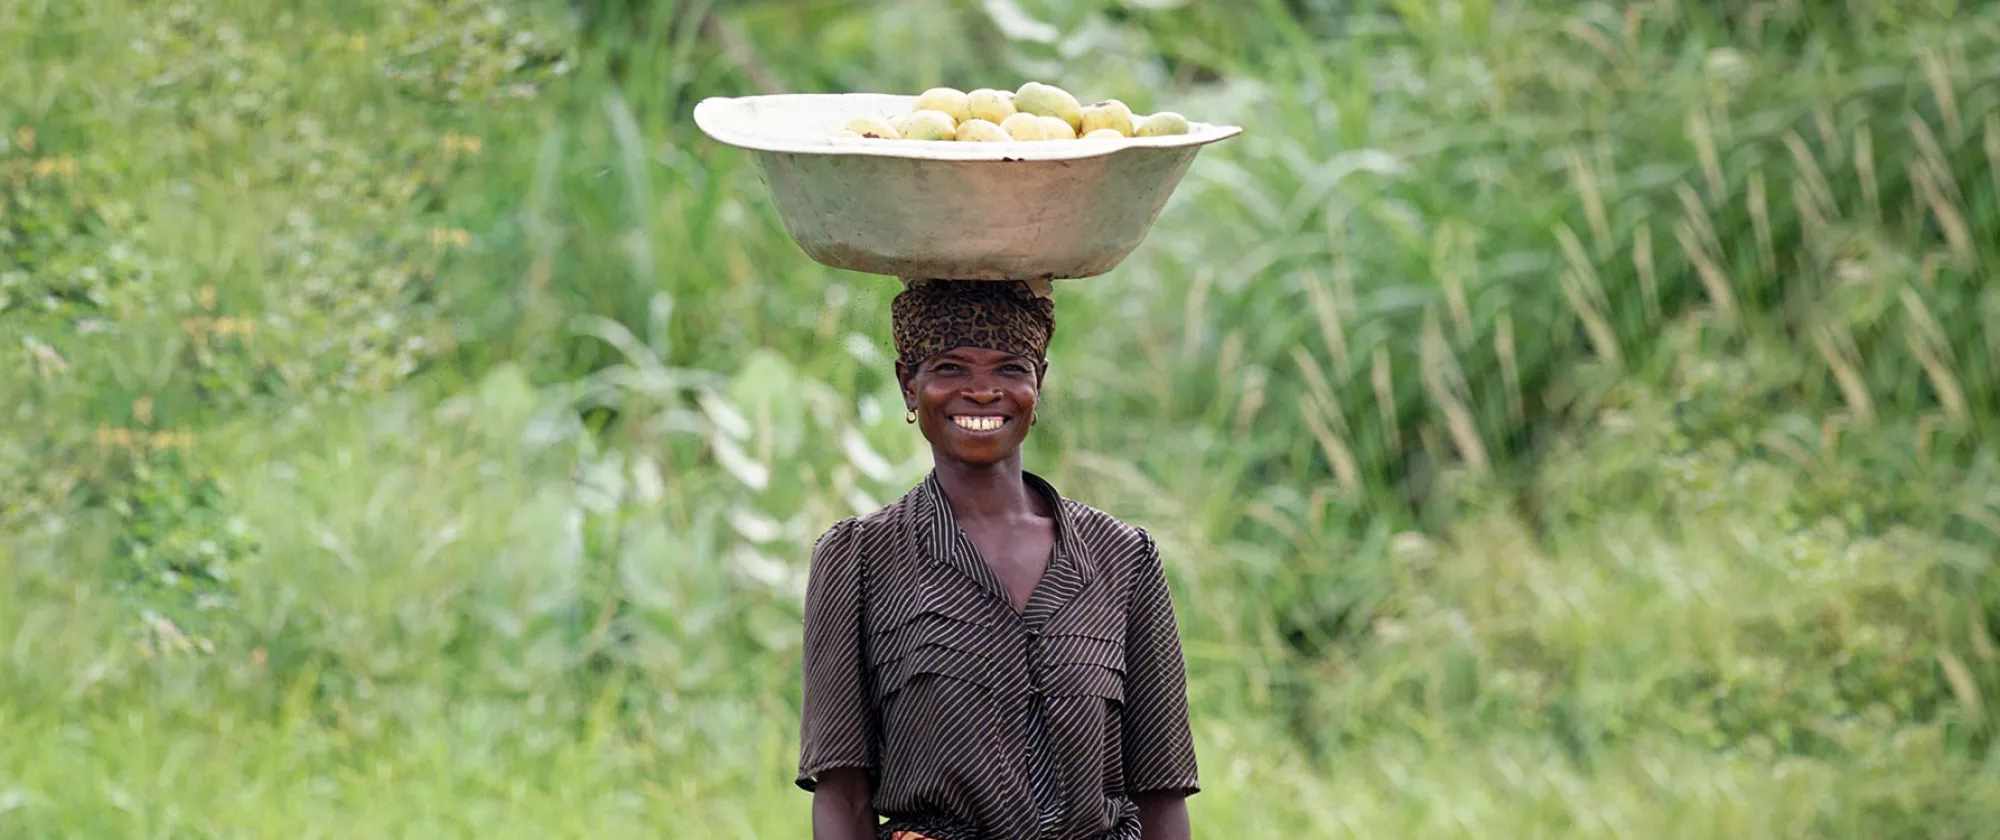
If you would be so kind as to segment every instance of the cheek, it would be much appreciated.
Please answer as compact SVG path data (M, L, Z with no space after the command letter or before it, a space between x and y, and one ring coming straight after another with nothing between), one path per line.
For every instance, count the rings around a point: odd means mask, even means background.
M951 399L953 392L949 386L931 385L930 387L922 388L917 391L916 395L920 408L935 408L944 404Z

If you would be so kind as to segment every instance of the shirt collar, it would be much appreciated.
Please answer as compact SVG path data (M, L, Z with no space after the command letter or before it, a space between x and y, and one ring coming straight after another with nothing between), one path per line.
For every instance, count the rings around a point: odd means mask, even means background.
M1012 606L1004 586L957 523L935 470L931 471L916 490L908 524L915 543L932 561L953 568ZM1055 552L1027 612L1050 616L1096 577L1096 564L1080 550L1067 505L1051 483L1037 475L1023 471L1025 484L1043 494L1050 506L1056 529Z

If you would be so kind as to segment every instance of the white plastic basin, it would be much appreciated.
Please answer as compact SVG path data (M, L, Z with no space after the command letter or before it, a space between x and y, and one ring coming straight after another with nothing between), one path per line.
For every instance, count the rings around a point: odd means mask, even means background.
M1025 142L960 142L839 138L835 136L856 114L872 113L887 117L910 112L917 97L885 94L791 94L703 100L693 111L698 126L715 141L750 151L771 192L784 227L810 257L826 266L911 279L1044 280L1092 277L1110 271L1139 245L1202 146L1240 134L1241 127L1192 123L1189 134L1165 137Z

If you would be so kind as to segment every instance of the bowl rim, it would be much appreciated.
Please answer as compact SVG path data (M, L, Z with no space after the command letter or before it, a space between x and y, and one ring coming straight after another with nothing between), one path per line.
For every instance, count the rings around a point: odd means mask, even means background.
M741 130L739 117L753 102L782 108L838 102L852 107L855 112L907 110L919 99L914 95L870 93L795 93L729 97L707 97L695 105L693 115L700 130L722 144L757 152L832 156L859 156L941 161L1056 161L1089 159L1141 148L1166 149L1195 148L1242 134L1242 127L1190 121L1189 134L1157 137L1029 142L888 141L857 138L786 136Z

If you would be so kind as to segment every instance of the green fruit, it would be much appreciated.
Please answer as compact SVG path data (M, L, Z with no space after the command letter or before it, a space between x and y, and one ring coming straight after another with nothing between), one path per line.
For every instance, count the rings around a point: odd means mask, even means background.
M1050 140L1076 139L1077 135L1073 127L1067 122L1060 118L1052 116L1038 116L1037 121L1041 124L1045 137Z
M1183 116L1174 112L1159 112L1146 117L1138 126L1134 136L1144 137L1182 135L1189 133L1190 127L1188 120Z
M1017 91L1014 100L1015 107L1022 112L1058 118L1069 124L1073 134L1081 125L1081 106L1073 96L1060 88L1035 82L1028 82Z
M1015 95L1011 92L992 89L977 89L968 94L968 113L971 118L982 119L999 125L1008 117L1018 112L1013 100Z
M909 115L905 120L903 139L922 140L947 141L955 139L956 123L947 113L934 110L920 110Z
M1082 139L1125 139L1128 135L1114 129L1104 128L1091 131L1084 135Z
M1112 130L1123 136L1131 136L1136 129L1133 115L1128 106L1115 99L1100 102L1084 107L1081 113L1081 124L1078 131L1086 136L1100 130Z
M959 124L956 130L956 140L961 141L992 142L1006 142L1014 139L999 125L987 120L974 118Z
M1039 117L1026 113L1017 113L1006 118L1000 125L1016 141L1038 141L1047 139L1044 129Z
M945 87L939 87L927 90L919 96L913 111L933 110L943 112L952 118L955 123L971 118L968 95L956 89Z
M845 129L862 137L880 139L899 139L902 133L886 119L878 115L866 114L851 118Z

